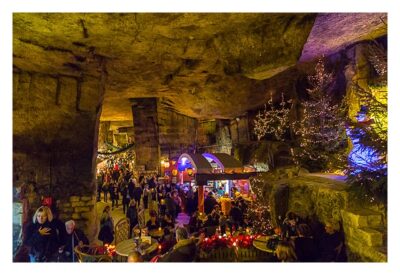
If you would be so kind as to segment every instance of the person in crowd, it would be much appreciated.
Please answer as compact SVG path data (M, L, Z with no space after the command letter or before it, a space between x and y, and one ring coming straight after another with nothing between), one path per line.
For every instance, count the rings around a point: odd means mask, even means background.
M311 234L311 230L309 226L306 224L299 224L296 226L297 230L297 237L294 239L295 251L299 262L315 262L317 259L318 251L317 246L314 239Z
M133 192L133 198L139 205L140 203L143 191L141 186L139 185L141 184L136 184L134 189Z
M172 192L172 198L175 204L176 210L176 215L178 215L182 210L182 201L179 195L177 190L176 190Z
M217 190L217 192L218 196L222 197L225 193L224 189L221 185Z
M165 195L165 188L163 183L159 183L157 186L156 190L158 199L158 203L159 202L163 199L164 199Z
M175 232L176 236L176 240L177 242L170 251L165 254L159 258L159 262L192 262L195 260L197 247L196 248L196 243L193 239L189 238L189 235L187 231L184 227L178 227Z
M111 185L110 191L111 203L111 210L114 210L114 205L117 209L119 206L119 189L118 184L115 180Z
M204 210L207 215L211 213L214 208L215 205L218 204L215 198L214 197L212 192L209 192L204 202Z
M194 200L194 194L190 188L187 194L187 198L186 209L187 214L190 216L196 211L196 202Z
M104 175L103 171L100 171L100 173L98 173L96 178L97 182L97 202L100 202L101 198L102 187L104 182Z
M170 182L167 182L166 186L165 184L165 191L166 193L170 193L172 191L172 187Z
M143 197L142 195L143 200L143 204L145 209L148 209L149 202L150 190L148 184L145 184L144 186L143 193Z
M60 253L65 257L61 257L63 261L70 262L75 261L74 250L76 246L88 245L89 244L89 240L88 239L85 235L82 230L76 228L76 224L74 220L70 220L66 222L65 223L65 227L66 233L63 237L62 241L62 245L59 249L59 253Z
M297 260L297 256L294 249L293 244L289 241L280 241L277 246L275 252L277 259L282 262L296 262Z
M151 210L150 213L150 220L146 223L146 227L147 227L149 231L157 229L160 227L160 224L157 218L157 212L153 210Z
M243 214L239 207L236 204L236 202L232 202L232 207L229 214L231 226L231 232L232 232L238 229L243 223Z
M198 231L201 226L201 221L198 217L199 213L200 212L196 211L191 215L189 222L189 229L190 233L194 233Z
M100 221L100 230L98 235L98 239L102 241L104 246L104 244L111 244L114 239L114 222L112 216L111 218L110 210L110 206L106 206L103 211Z
M220 216L224 214L222 212L219 205L217 205L219 204L215 205L213 210L210 215L212 220L213 220L214 225L219 225Z
M144 261L140 253L136 251L134 251L130 253L127 258L127 262L137 263L140 262L144 262Z
M338 222L328 221L325 225L325 233L321 237L319 245L320 257L320 262L342 262L347 261L347 259L344 244L344 237L342 232L340 232L340 225Z
M136 181L135 178L130 178L128 182L128 192L131 199L134 199L134 190L136 185Z
M104 197L104 202L107 202L107 198L108 194L110 191L110 185L111 177L109 173L110 172L106 172L103 185L102 184L102 189Z
M159 212L160 216L164 216L166 213L166 202L164 197L163 199L161 199L158 206L159 206Z
M138 206L137 208L138 210L138 221L139 225L141 228L145 227L146 224L145 219L145 210L143 204L144 203L138 203L136 202Z
M173 220L172 215L168 213L169 214L165 214L161 220L161 226L162 228L166 228L167 227L172 229L174 227L174 223Z
M296 236L296 226L298 222L298 217L295 213L291 212L286 213L286 217L283 222L282 227L283 233L283 237L288 239L289 238L295 236Z
M133 237L132 236L132 230L138 223L138 213L137 204L134 199L132 199L129 204L129 206L126 213L126 217L129 219L130 223L129 238Z
M127 209L128 209L130 202L131 199L128 190L128 183L124 181L123 181L121 185L120 191L122 196L123 213L125 214Z
M50 208L46 206L40 206L36 211L33 217L33 223L28 226L26 236L25 243L29 248L29 254L30 262L45 262L50 261L57 251L59 244L59 237L57 234L56 229L52 223L53 217L52 212Z
M230 198L228 193L226 193L221 197L220 201L221 205L221 209L224 215L227 216L229 215L231 208L231 198Z
M149 186L149 189L154 189L156 188L157 178L156 180L156 175L155 175L151 177L148 182Z
M171 193L167 193L167 195L165 199L166 211L167 213L171 214L174 219L177 217L177 212L176 205L172 197L171 198Z
M150 191L150 200L151 198L150 205L150 209L153 209L154 210L158 208L157 205L158 201L157 200L157 192L156 188L151 188Z

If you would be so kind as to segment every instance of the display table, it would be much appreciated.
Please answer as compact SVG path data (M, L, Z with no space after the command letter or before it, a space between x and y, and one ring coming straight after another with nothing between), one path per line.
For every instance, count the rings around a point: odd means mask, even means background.
M141 255L145 257L145 256L149 255L158 249L158 242L155 238L151 238L151 244L145 248L143 248L143 245L139 245L138 247L132 238L131 239L125 240L117 244L116 249L116 254L120 256L118 261L125 261L129 254L135 251L139 252Z
M160 238L164 236L164 230L161 228L157 229L151 230L148 232L148 235L154 238Z
M253 246L257 249L266 252L271 253L275 253L275 250L271 249L267 247L267 243L269 239L274 238L271 236L260 236L253 240Z

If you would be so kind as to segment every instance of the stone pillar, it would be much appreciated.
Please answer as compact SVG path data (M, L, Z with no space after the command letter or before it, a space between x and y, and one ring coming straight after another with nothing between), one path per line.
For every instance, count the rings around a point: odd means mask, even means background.
M57 204L58 212L63 219L77 218L77 222L88 235L89 239L94 239L92 231L97 224L94 204L86 205L84 209L78 209L80 216L73 216L69 208L64 208L65 204L70 202L70 196L76 196L90 198L96 194L95 171L97 152L97 138L106 77L102 62L101 69L102 73L99 78L86 76L75 77L71 76L57 76L21 71L15 72L14 78L18 80L18 85L14 85L13 98L13 151L14 187L19 182L26 182L33 186L38 199L31 204L32 212L39 206L41 196L51 196Z
M137 160L136 165L140 166L144 165L146 170L158 170L160 166L160 153L158 129L157 102L156 98L137 98L132 100L132 110L134 123L135 141L135 148Z
M100 123L98 139L98 147L99 151L105 151L107 148L107 146L105 145L108 140L108 136L110 127L110 121L101 121Z
M217 123L216 141L217 145L217 151L215 152L221 153L225 153L229 155L231 154L232 145L232 141L229 129L229 121L218 120Z

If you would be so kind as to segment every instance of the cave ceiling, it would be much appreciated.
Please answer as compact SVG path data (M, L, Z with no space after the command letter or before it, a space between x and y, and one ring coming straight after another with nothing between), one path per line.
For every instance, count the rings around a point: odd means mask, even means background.
M290 82L286 80L293 75L293 70L299 62L312 60L320 56L334 53L349 45L365 39L373 39L386 33L386 14L308 14L226 13L222 14L180 13L122 13L97 14L91 13L16 13L13 17L13 64L15 69L52 75L99 78L101 62L105 62L108 76L101 121L132 121L131 98L158 97L163 108L172 109L182 114L201 119L220 118L232 118L260 105L270 92L285 91Z

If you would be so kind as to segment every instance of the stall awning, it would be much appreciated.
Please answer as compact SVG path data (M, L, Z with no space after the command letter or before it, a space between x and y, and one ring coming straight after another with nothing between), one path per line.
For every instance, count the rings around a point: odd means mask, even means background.
M212 167L205 157L203 155L199 154L190 154L184 153L179 157L178 162L178 163L182 163L187 161L191 163L192 167L195 168L195 172L198 173L212 173Z
M255 172L252 172L248 173L234 173L230 174L226 173L210 174L201 174L199 173L195 174L195 178L197 186L198 185L207 185L207 181L214 180L236 180L247 179L252 176L256 176L258 174Z
M233 157L227 154L223 153L204 153L203 156L216 162L221 168L225 173L242 173L243 171L243 166L241 162Z

